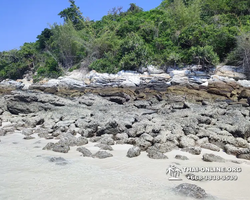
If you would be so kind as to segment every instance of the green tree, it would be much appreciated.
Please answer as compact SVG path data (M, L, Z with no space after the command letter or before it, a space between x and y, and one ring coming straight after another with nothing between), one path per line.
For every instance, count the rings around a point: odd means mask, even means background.
M149 49L145 44L145 43L142 38L140 38L137 34L132 32L133 33L129 33L126 38L125 37L123 41L121 44L121 53L120 51L121 58L119 63L122 69L129 70L135 70L140 67L143 66L145 66L150 60L150 54L151 54Z
M40 50L44 50L46 48L46 44L49 40L53 34L51 30L52 29L45 28L40 35L37 36L37 39L38 47Z
M210 65L214 65L218 64L219 60L219 58L217 54L213 51L213 47L212 46L208 46L200 47L202 46L199 46L195 47L191 47L190 52L193 57L193 62L195 62L199 65L203 65L202 66L205 70L207 67L205 66Z
M69 0L70 4L71 3L69 8L67 8L62 11L58 14L60 17L64 19L64 22L71 21L76 29L79 30L83 28L83 23L81 23L85 20L84 19L82 15L82 14L79 9L81 9L75 5L75 1L73 0Z

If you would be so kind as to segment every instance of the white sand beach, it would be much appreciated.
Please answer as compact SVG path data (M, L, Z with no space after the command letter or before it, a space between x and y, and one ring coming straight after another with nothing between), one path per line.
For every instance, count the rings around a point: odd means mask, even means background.
M131 145L114 145L112 153L114 157L103 159L81 157L81 153L76 151L76 147L71 148L70 152L66 154L58 153L41 149L50 141L44 139L38 138L31 140L23 140L23 136L20 132L1 137L0 148L0 167L1 171L0 186L0 200L28 200L32 199L41 200L48 199L53 200L76 199L97 200L101 199L138 200L143 199L147 200L151 199L158 200L166 199L187 200L192 198L180 196L173 193L171 189L182 183L193 183L203 188L209 194L219 199L226 200L248 200L248 184L250 180L250 162L244 160L244 163L238 164L229 162L223 163L208 163L201 160L202 153L210 152L228 159L238 160L233 156L228 155L223 152L214 152L203 149L201 155L196 156L179 150L175 150L166 154L169 159L163 160L156 160L148 158L144 151L139 157L133 158L127 158L126 154ZM242 167L242 173L237 173L238 177L238 181L206 181L200 182L187 180L183 173L181 176L182 181L169 181L166 171L170 164L175 164L180 167ZM52 157L62 157L67 160L67 165L57 165L48 159ZM100 148L94 147L94 143L90 143L84 146L94 153ZM176 154L186 155L190 160L178 160L174 158Z

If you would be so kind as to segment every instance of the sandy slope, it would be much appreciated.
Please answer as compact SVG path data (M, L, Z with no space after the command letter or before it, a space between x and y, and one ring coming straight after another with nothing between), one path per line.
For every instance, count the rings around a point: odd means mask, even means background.
M216 199L233 200L249 200L248 191L250 179L250 162L246 162L242 164L228 163L207 163L201 160L201 156L196 156L177 150L167 153L169 159L165 160L157 160L149 159L144 151L139 157L130 159L126 157L126 153L130 145L115 145L112 153L114 157L101 160L92 158L83 158L73 147L68 154L63 154L50 151L44 151L40 149L45 146L48 141L38 138L29 141L21 139L24 137L19 133L1 137L0 148L0 167L1 171L0 180L0 200L28 200L32 199L41 200L47 199L54 200L60 199L89 200L114 200L129 200L150 200L148 199L160 200L164 199L169 200L175 199L178 200L189 199L191 198L177 196L169 190L179 184L184 182L197 184L206 190L206 192L216 197ZM172 163L178 163L180 167L194 167L203 166L220 167L218 166L242 167L242 172L238 174L239 178L238 181L225 181L193 182L188 180L181 174L183 181L177 182L170 182L166 173L166 169ZM69 163L62 166L48 161L49 157L60 156L66 159ZM186 161L177 160L173 157L177 154L182 154L188 156L190 160ZM92 142L86 145L92 152L96 152L98 149ZM212 152L226 158L236 160L233 156L229 156L222 152ZM202 153L211 152L203 149Z

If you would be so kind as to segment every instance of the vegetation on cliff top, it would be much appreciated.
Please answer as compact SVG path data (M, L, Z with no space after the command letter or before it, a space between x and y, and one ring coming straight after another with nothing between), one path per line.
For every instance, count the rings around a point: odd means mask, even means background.
M37 41L33 43L25 43L19 50L15 50L0 52L0 79L9 78L15 79L21 78L26 71L32 69L36 74L36 78L43 77L55 77L59 76L66 70L74 69L80 67L88 67L97 71L113 73L123 70L135 70L141 67L151 64L162 67L172 65L177 65L182 66L190 64L197 64L205 66L212 66L222 62L242 66L246 69L249 69L250 57L250 1L244 0L165 0L156 8L149 11L144 11L139 7L132 3L127 11L123 11L121 7L111 9L108 14L98 21L91 21L83 15L73 0L70 0L70 6L59 13L59 16L64 19L64 24L54 24L49 29L45 28L37 37Z

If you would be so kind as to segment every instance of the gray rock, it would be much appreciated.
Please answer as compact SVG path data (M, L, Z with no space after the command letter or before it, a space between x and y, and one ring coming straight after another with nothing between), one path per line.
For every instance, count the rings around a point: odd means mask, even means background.
M187 136L182 136L180 140L179 144L181 148L190 147L196 146L195 145L195 140Z
M137 146L143 151L147 150L148 147L152 146L152 143L149 142L141 138L136 138L135 143L136 141L136 146Z
M180 150L190 153L194 155L200 155L201 153L201 148L199 147L187 147Z
M118 123L116 122L118 121L112 120L110 121L107 123L106 123L104 127L97 131L96 135L99 136L106 134L110 134L115 135L121 132L122 131Z
M28 140L35 139L35 137L31 136L26 136L22 139Z
M125 141L129 138L128 137L127 133L120 133L116 135L115 136L115 140L120 140Z
M235 156L242 154L249 154L250 152L250 148L241 148L233 146L234 145L227 144L224 149L226 153L232 155L237 155Z
M173 149L177 149L177 147L175 143L170 141L166 141L168 142L162 144L156 143L151 147L153 147L158 151L164 153L172 151Z
M181 184L176 187L175 187L174 191L177 193L186 197L190 197L198 199L203 199L207 197L207 195L204 189L201 188L194 184L184 183L182 184Z
M27 128L26 128L22 130L22 134L26 136L29 136L33 134L33 129Z
M189 160L186 156L180 155L176 155L175 158L181 160Z
M126 101L126 99L122 97L116 96L111 96L113 97L108 97L108 100L112 102L114 102L118 104L124 104Z
M89 141L94 143L95 142L99 142L101 138L100 136L95 136L91 138L90 137Z
M162 144L166 142L167 140L167 136L171 134L171 131L162 131L155 137L153 142L156 143L161 143Z
M144 133L139 137L144 140L152 143L154 139L151 135Z
M207 137L204 137L196 141L196 143L199 147L200 146L204 144L209 143L209 141Z
M55 143L52 149L52 151L63 153L69 153L67 152L71 149L70 148L69 146L65 144Z
M90 152L91 151L84 147L78 147L77 150L78 151L83 154L81 155L84 157L92 157L92 153Z
M237 158L242 159L250 160L250 153L246 154L243 154L237 155Z
M212 154L203 154L203 158L202 156L203 161L210 162L224 162L227 161L223 158L219 156Z
M114 140L109 136L105 136L103 137L98 141L102 144L107 145L114 145Z
M49 162L52 162L56 164L57 165L65 165L69 163L63 158L61 157L53 157L49 159Z
M131 147L128 151L127 153L127 157L129 157L130 158L139 156L141 152L141 149L139 147L133 146L135 147Z
M5 129L1 128L0 129L0 136L4 136L8 133L7 132Z
M110 145L104 144L97 144L94 146L98 147L103 150L107 150L112 151L113 149Z
M219 152L220 150L221 149L217 146L213 144L209 143L203 143L201 146L201 148L208 149L210 150Z
M161 152L156 150L156 148L151 147L147 149L147 154L148 152L147 156L150 158L155 159L168 159L168 157Z
M105 151L98 151L98 152L94 154L95 159L96 158L103 159L110 157L114 157L113 156L112 154Z
M76 145L76 146L80 146L88 144L88 139L84 137L80 136L81 137L76 138L76 143L75 141Z
M52 150L55 145L54 143L50 142L48 143L47 143L45 147L44 146L43 150Z

